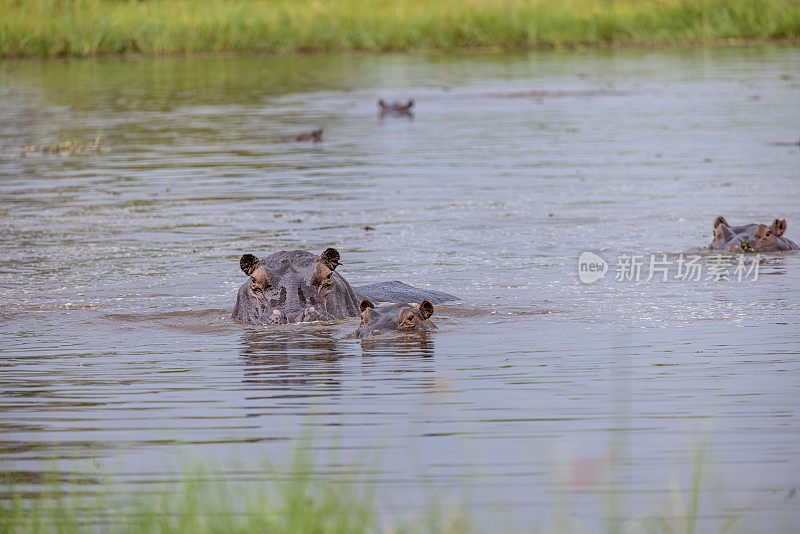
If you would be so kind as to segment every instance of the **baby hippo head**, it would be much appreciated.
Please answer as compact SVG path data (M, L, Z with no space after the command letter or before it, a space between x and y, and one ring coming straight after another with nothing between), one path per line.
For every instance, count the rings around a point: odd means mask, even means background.
M250 254L244 254L240 259L240 268L250 278L240 287L233 315L234 320L257 324L279 324L325 320L356 315L355 296L350 286L335 270L339 263L339 252L330 247L319 256L300 250L278 252L262 259Z
M363 338L390 332L418 332L437 328L430 319L434 312L433 305L425 299L418 307L410 304L393 304L376 307L369 300L363 299L360 304L361 316L361 323L357 330L353 333L353 337Z
M708 248L714 250L726 250L730 252L746 252L761 253L794 250L798 249L797 245L789 239L783 236L787 226L785 219L777 219L769 226L762 224L751 224L740 226L732 226L728 224L724 217L719 216L714 220L713 240Z

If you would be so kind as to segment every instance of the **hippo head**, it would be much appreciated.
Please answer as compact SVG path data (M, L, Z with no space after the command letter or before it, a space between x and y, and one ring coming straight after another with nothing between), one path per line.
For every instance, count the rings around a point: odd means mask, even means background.
M772 252L798 249L797 245L787 238L783 237L787 224L785 219L775 219L771 226L759 225L754 234L753 238L748 245L756 252Z
M762 224L751 224L740 226L730 226L723 216L715 218L713 233L714 238L708 248L714 250L726 250L732 252L753 252L758 253L794 250L799 248L794 242L783 236L787 226L785 219L776 220L769 226Z
M361 324L351 336L362 338L394 331L405 332L415 332L431 330L437 327L429 319L433 314L433 306L429 301L425 300L417 307L407 304L393 304L376 307L369 300L363 299L360 304L361 316Z
M340 263L340 255L336 249L328 248L319 257L301 250L277 252L261 260L252 254L244 254L240 259L240 268L250 278L240 287L233 315L234 320L257 324L278 324L326 320L357 315L356 298L352 289L345 279L334 270Z

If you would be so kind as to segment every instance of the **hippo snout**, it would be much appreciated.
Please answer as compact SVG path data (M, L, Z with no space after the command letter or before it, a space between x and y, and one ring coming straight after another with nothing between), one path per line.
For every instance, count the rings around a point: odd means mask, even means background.
M298 323L331 320L332 318L330 314L313 306L310 306L303 309L288 313L283 310L277 308L273 309L266 324L285 324Z
M309 307L299 312L296 317L296 321L292 322L309 322L331 320L334 318L331 315L324 311L319 309L314 306L309 306Z

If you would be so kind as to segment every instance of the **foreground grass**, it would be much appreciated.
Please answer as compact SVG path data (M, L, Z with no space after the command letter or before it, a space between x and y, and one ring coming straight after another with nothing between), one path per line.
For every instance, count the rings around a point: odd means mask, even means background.
M164 54L219 52L275 53L365 51L445 50L464 48L519 49L572 46L690 43L714 43L745 40L800 40L800 2L793 0L315 0L145 0L0 0L0 57L80 57L123 53Z
M421 532L463 534L475 531L465 507L447 508L436 502L404 519L379 516L377 510L387 510L373 499L370 485L339 476L319 475L309 453L298 447L285 473L267 466L265 480L233 483L226 482L224 471L210 472L202 466L183 472L183 483L162 487L159 491L113 497L110 485L93 496L80 495L80 485L73 485L59 472L52 473L52 483L44 485L45 491L25 495L24 482L10 479L0 500L0 532L11 534L33 534L55 532L66 534L97 531L116 533L250 533L254 532L335 534L398 533ZM696 453L689 491L682 491L673 481L668 509L660 513L648 513L627 519L620 515L620 503L610 503L606 510L608 523L606 532L648 532L666 534L695 534L697 527L704 462L703 448ZM593 532L577 519L569 507L558 506L554 511L553 524L542 529L532 525L530 531L552 533ZM723 533L737 530L735 525L748 510L744 508L723 514L713 531ZM607 468L614 470L616 460L609 458ZM613 484L608 487L610 497L615 495Z
M154 492L113 497L110 485L93 496L81 495L79 486L63 483L65 476L59 472L52 473L52 480L43 493L25 494L23 483L9 479L0 502L0 534L34 534L55 532L66 534L88 532L186 534L267 532L271 533L360 534L379 532L416 532L420 531L467 534L471 530L461 514L449 516L445 508L431 506L422 519L388 523L376 514L370 485L339 477L315 475L315 467L310 455L298 447L285 473L267 466L265 480L248 483L226 481L224 471L210 472L204 466L188 469L183 475L183 483L165 486Z

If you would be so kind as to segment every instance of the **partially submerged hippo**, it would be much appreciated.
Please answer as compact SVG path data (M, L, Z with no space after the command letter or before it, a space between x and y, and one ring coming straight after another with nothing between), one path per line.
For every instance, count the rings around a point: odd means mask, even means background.
M758 253L796 250L800 248L791 240L783 236L787 226L785 219L776 220L769 226L762 224L751 224L740 226L732 226L728 224L724 217L720 216L715 219L713 233L715 239L706 247L712 250L724 250L732 252L754 252Z
M413 117L413 114L411 110L414 104L414 100L410 99L405 103L397 102L387 103L382 99L378 100L379 112L380 117L390 116L403 117L401 116Z
M280 141L285 142L297 141L298 142L306 141L321 142L322 138L323 129L317 129L310 132L303 132L293 136L284 136L280 137Z
M261 259L251 254L244 254L240 259L240 268L250 278L240 287L232 316L233 320L256 324L279 324L328 320L357 316L361 311L358 303L365 299L377 302L388 302L401 303L425 301L439 303L460 299L447 293L416 288L399 282L377 283L354 288L335 270L340 264L340 254L335 248L328 248L319 256L300 250L277 252Z
M361 315L361 324L349 337L363 338L395 331L404 332L420 332L435 329L435 325L430 319L434 311L433 305L426 299L417 306L410 304L390 304L377 307L367 299L363 299L360 304Z

